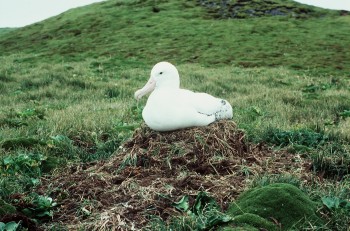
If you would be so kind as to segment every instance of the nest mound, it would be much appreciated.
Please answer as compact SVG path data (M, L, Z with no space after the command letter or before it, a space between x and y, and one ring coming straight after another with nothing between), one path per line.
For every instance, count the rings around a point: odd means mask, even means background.
M204 191L216 199L222 209L227 209L230 202L236 198L238 194L244 190L247 180L253 176L266 173L301 172L304 168L303 163L287 153L281 152L274 152L260 145L253 145L245 142L243 131L238 129L235 123L231 121L220 121L209 126L162 133L153 131L144 126L136 130L133 136L109 161L75 166L71 167L66 171L58 173L47 179L43 179L43 185L38 189L39 193L50 192L50 196L61 205L54 215L53 221L63 223L70 229L77 229L82 226L87 230L107 230L116 229L123 230L140 229L148 224L151 219L155 216L164 220L180 214L171 204L187 194L192 202L199 191Z
M206 127L199 127L170 132L165 132L161 133L153 131L146 127L136 130L132 139L124 145L124 151L125 155L120 155L111 162L113 170L118 163L129 165L133 165L149 169L161 169L166 175L175 174L181 171L189 171L201 174L231 174L232 166L239 164L240 160L251 149L244 141L244 133L236 127L235 123L231 121L221 121ZM124 168L123 164L120 168Z

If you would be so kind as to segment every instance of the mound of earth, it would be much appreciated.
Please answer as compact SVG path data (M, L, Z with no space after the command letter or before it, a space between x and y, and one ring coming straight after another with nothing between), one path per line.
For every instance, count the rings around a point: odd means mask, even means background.
M146 226L153 217L159 217L165 221L174 216L182 214L171 205L182 197L188 195L192 204L198 192L204 191L215 199L223 210L245 189L247 183L252 177L263 174L298 173L302 175L308 171L306 164L298 157L288 153L272 151L264 146L251 144L245 141L245 134L231 121L219 121L209 126L162 133L153 131L144 126L136 130L133 136L109 161L75 166L70 167L43 180L42 186L38 189L38 193L49 195L59 204L53 218L53 222L62 223L70 229L78 229L82 227L88 230L97 228L101 230L122 229L139 229Z

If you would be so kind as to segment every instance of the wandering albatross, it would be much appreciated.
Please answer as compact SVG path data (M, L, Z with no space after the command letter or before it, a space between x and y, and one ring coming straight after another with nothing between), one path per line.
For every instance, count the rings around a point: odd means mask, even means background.
M180 88L180 79L178 71L175 66L168 62L158 62L153 68L149 79L143 88L136 91L134 97L138 100L149 92L152 92L148 98L147 102L142 112L142 116L146 124L152 129L158 131L169 131L191 127L208 125L213 122L222 119L231 119L233 114L231 105L225 100L217 98L206 93L196 93L189 90L183 89Z

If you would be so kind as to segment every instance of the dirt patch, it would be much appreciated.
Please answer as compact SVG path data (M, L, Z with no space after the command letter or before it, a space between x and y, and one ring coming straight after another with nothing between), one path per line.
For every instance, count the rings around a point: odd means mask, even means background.
M42 186L38 189L39 193L49 193L59 205L54 214L53 221L62 223L72 230L82 227L87 230L131 230L146 227L155 216L167 221L169 217L181 215L171 204L185 195L189 195L192 202L199 191L205 191L217 201L221 208L225 210L230 202L236 198L245 188L247 183L251 178L260 174L276 174L290 172L302 174L307 171L308 164L304 162L296 156L283 152L275 152L261 145L255 145L245 142L243 131L238 129L233 121L221 121L206 127L194 128L171 132L161 133L153 131L144 126L136 130L132 138L107 162L101 162L93 164L74 166L43 180Z
M261 1L239 0L231 1L233 0L209 0L196 0L197 4L205 8L210 15L215 18L221 18L219 19L228 18L237 19L257 17L276 16L281 16L300 17L304 17L321 16L313 8L300 4L282 4L277 1L271 1L267 0Z

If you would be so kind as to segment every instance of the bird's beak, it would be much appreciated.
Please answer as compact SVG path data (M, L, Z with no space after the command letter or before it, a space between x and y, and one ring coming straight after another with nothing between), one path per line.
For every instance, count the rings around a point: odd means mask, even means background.
M156 82L152 76L150 78L143 88L136 91L134 95L135 99L138 100L140 99L145 95L150 92L154 90L156 85Z

